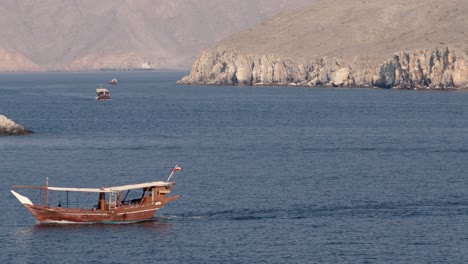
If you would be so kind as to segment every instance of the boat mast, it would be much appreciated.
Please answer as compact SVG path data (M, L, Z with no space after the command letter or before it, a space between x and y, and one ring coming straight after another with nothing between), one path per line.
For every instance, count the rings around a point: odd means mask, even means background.
M45 192L45 206L48 206L48 177L46 177L46 181Z
M180 171L182 169L176 164L174 168L171 172L167 180L165 181L169 182L169 181L173 175L176 171Z

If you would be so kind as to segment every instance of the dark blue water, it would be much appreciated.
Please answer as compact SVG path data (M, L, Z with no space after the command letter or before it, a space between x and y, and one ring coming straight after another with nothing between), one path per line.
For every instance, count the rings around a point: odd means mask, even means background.
M427 92L361 89L326 89L263 87L178 86L173 83L185 73L102 73L0 74L0 113L33 130L36 134L19 137L0 137L0 244L0 263L314 263L468 263L468 92ZM173 179L178 182L174 192L182 197L160 210L153 221L127 225L40 225L10 193L10 185L43 185L47 176L51 186L96 187L166 179L174 164L179 164L184 170ZM119 85L111 89L112 101L95 102L95 87L115 77L119 79Z

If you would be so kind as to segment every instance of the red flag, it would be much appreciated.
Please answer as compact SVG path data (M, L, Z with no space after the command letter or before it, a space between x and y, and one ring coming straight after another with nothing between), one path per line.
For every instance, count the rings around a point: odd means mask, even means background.
M178 166L176 166L175 168L174 166L173 172L178 172L182 170L182 168Z

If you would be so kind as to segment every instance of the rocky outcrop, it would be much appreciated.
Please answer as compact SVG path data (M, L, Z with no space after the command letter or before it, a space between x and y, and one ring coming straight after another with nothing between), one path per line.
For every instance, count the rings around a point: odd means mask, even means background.
M212 50L202 52L193 64L190 74L179 81L178 84L205 84L228 85L291 85L314 86L340 86L349 87L374 86L384 88L413 89L468 89L468 56L464 53L453 50L447 47L442 47L429 50L415 50L398 52L386 61L380 61L376 59L359 57L348 58L338 57L322 57L300 63L288 58L272 54L256 55L243 54L236 50L224 47L219 47Z
M389 88L412 89L464 89L468 88L468 59L467 55L459 52L458 53L446 47L432 50L419 50L399 52L394 54L393 58L381 64L377 69L373 79L373 84L378 87Z
M33 133L33 132L21 125L17 124L13 121L9 119L5 116L4 115L0 115L0 136L5 135L27 135Z

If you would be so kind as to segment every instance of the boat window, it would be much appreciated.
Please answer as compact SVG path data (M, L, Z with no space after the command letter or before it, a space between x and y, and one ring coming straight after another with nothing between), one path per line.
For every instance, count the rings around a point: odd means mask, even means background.
M124 194L121 201L121 204L131 204L138 203L141 201L142 195L140 192L136 191L129 190L125 192L125 196Z
M151 197L153 192L153 187L149 187L151 188L143 188L143 195L146 195L147 197Z

